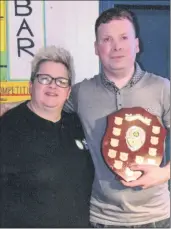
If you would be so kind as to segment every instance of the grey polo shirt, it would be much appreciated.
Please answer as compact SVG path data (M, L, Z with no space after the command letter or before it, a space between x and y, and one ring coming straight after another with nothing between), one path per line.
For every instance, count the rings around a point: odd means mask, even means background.
M95 176L91 198L90 215L90 221L107 225L127 226L144 224L165 219L166 218L170 217L170 198L167 183L143 190L139 187L133 188L129 188L125 187L116 179L114 174L110 171L103 160L101 153L101 141L105 131L106 123L106 116L124 107L134 107L139 106L144 108L158 117L168 129L170 126L170 84L168 79L143 71L142 71L136 63L136 69L132 78L128 84L120 90L102 74L97 75L88 80L85 80L73 86L72 91L72 97L65 106L65 110L70 111L76 110L82 122L86 137L87 142L95 165Z

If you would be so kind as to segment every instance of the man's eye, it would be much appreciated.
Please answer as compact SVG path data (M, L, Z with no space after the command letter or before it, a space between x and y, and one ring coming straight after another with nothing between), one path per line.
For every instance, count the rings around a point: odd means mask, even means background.
M124 40L127 40L129 38L126 36L122 36L123 41Z
M105 37L107 38L104 38L104 42L107 42L111 40L109 37Z

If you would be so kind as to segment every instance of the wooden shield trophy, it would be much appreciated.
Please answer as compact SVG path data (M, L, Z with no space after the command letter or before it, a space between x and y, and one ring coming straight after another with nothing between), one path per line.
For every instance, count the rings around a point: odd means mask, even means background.
M136 107L132 108L124 108L112 114L107 117L107 124L106 131L102 140L102 153L104 160L110 169L120 177L126 181L130 181L135 180L142 175L142 171L132 171L130 168L130 164L146 164L155 165L159 166L161 164L164 152L165 144L166 133L166 129L162 125L156 116L153 115L144 109L140 107Z

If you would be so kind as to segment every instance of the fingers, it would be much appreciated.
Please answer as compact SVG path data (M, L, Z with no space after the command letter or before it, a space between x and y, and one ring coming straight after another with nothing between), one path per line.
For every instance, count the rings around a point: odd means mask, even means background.
M9 110L17 106L23 102L22 100L22 102L8 103L6 103L0 104L0 116L1 116L7 112Z
M131 187L142 186L142 183L140 179L139 179L135 181L131 181L127 182L123 180L121 180L121 182L123 185L127 187Z
M130 169L136 171L136 170L146 172L152 169L154 169L155 166L155 169L157 165L146 165L148 164L144 165L131 164Z
M145 189L151 187L147 184L144 184L143 180L140 180L139 178L139 180L127 182L123 180L121 180L121 182L124 186L132 188L137 187L142 187L140 188Z
M145 172L150 171L148 170L152 167L148 165L136 165L134 164L130 166L130 169L134 171L140 171Z

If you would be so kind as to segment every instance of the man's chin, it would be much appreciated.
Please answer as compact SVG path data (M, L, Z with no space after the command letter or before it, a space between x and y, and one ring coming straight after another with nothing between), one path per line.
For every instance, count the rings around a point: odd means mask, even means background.
M125 69L126 67L125 66L120 64L121 65L117 64L119 65L112 66L112 71L121 71Z

